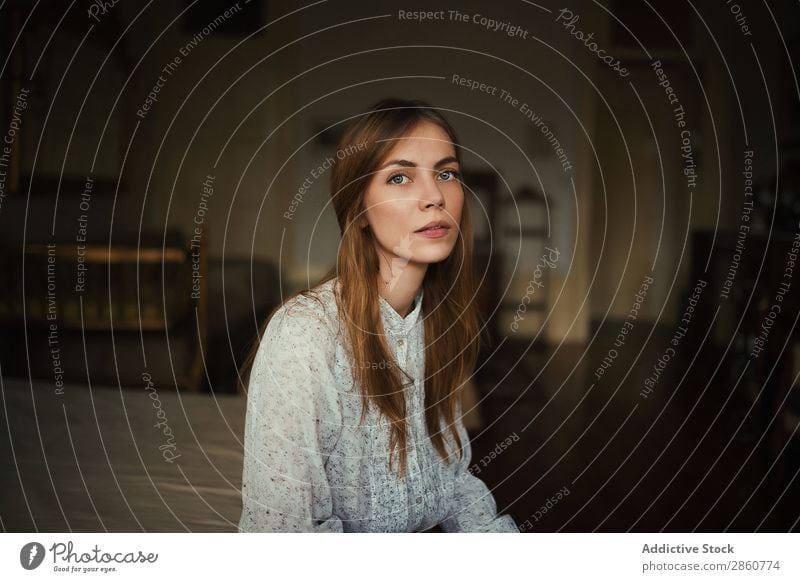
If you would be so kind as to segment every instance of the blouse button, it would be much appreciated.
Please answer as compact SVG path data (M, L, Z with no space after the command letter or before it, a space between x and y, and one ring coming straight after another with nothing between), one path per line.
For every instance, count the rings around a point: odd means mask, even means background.
M422 499L420 495L419 497L416 498L416 503L421 503Z
M404 345L404 341L403 339L399 339L398 341L398 345L402 346Z

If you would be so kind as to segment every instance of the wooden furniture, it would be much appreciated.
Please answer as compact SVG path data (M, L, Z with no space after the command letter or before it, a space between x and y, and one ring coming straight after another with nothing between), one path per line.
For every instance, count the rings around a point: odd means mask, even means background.
M137 247L136 241L111 245L65 242L32 244L23 248L3 249L0 253L0 266L8 275L9 287L0 292L0 324L11 329L24 327L32 334L46 334L55 328L61 343L82 340L76 335L96 332L113 332L117 338L121 334L141 334L144 348L145 336L164 335L171 342L186 342L192 357L187 369L179 371L178 385L192 389L200 389L204 370L200 345L206 342L206 250L204 236L194 248L178 234L168 234L161 247L156 240L145 241ZM90 364L95 361L87 352L87 359Z

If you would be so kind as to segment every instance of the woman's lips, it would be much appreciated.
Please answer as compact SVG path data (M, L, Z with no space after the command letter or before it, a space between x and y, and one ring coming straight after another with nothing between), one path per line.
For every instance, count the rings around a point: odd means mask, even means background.
M414 233L429 238L440 238L447 235L449 231L449 228L441 227L437 227L435 228L425 229Z

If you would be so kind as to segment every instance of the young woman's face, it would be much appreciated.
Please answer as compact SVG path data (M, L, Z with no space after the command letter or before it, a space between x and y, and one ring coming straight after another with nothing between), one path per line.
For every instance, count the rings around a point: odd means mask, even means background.
M365 194L365 219L373 232L379 252L390 260L396 258L406 261L429 264L439 262L448 257L456 244L464 200L464 195L455 149L446 132L440 126L428 121L424 121L417 124L409 134L398 140L372 177ZM442 227L424 230L432 222L441 223Z

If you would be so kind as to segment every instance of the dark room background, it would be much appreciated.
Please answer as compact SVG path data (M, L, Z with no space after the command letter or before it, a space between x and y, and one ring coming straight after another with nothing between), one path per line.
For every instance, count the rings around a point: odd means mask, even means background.
M340 231L330 204L327 164L345 122L385 96L424 99L440 109L456 128L464 148L464 176L473 215L486 337L465 410L473 446L473 469L524 531L797 531L800 514L800 419L797 256L800 232L800 9L797 2L652 0L458 2L454 4L251 1L31 2L8 0L1 5L0 273L2 402L0 520L4 531L233 531L239 518L245 393L236 373L264 317L287 295L318 280L335 261Z

